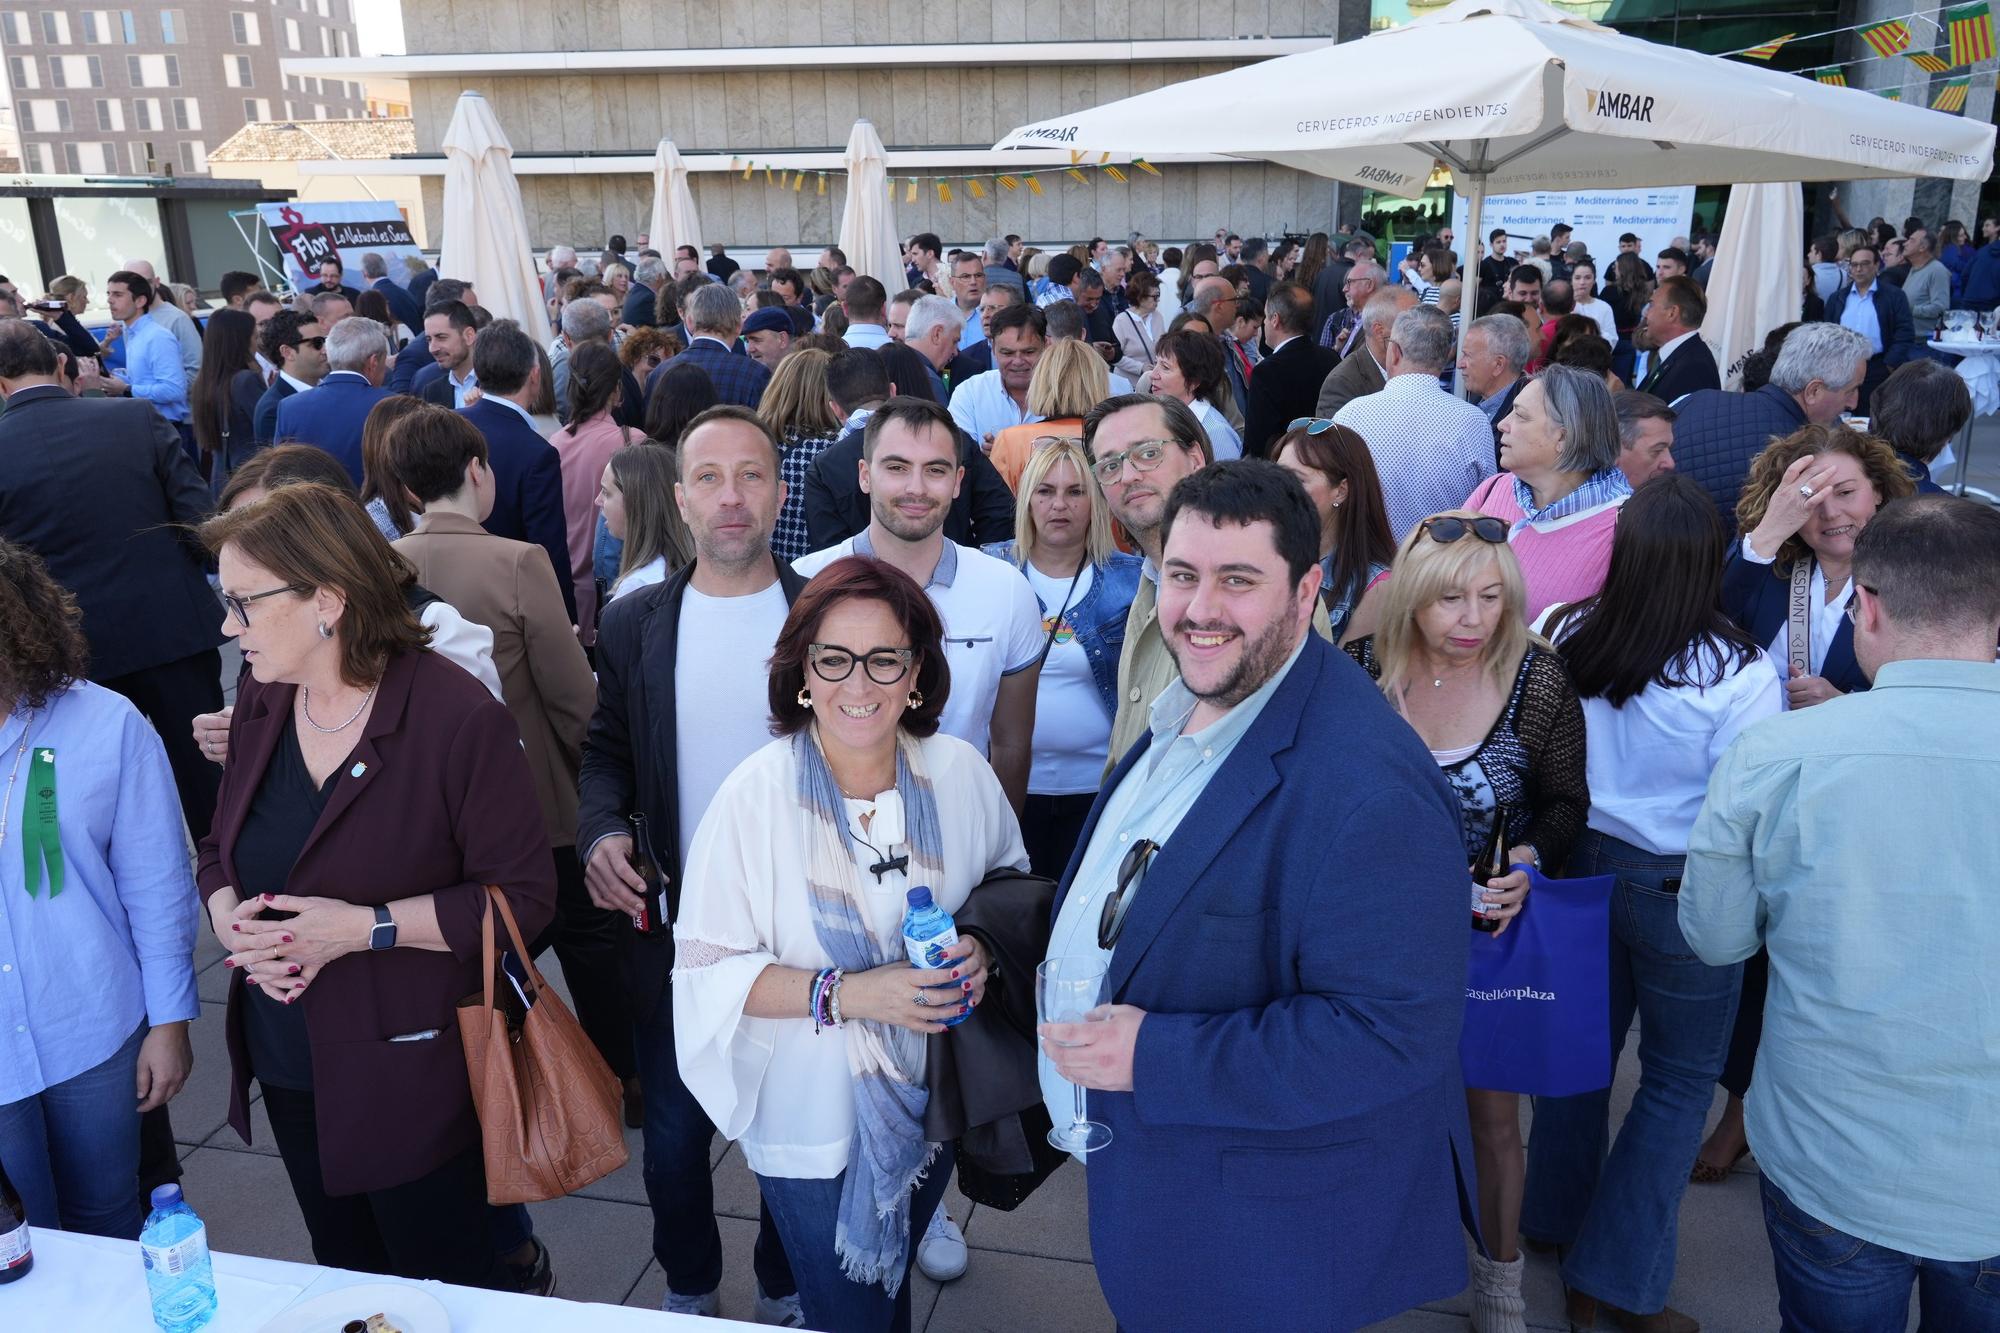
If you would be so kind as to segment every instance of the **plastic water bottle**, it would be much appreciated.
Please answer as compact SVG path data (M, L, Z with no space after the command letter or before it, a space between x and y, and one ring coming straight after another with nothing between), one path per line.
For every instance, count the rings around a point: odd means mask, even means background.
M151 1194L152 1208L141 1231L140 1242L155 1322L164 1333L189 1333L206 1325L216 1310L217 1300L205 1225L183 1198L177 1184L156 1187Z
M935 904L930 887L919 886L908 890L906 897L908 906L903 925L903 935L907 954L913 967L928 970L951 967L952 963L945 953L958 943L959 937L952 916ZM936 1002L945 1006L963 1005L965 992L956 986L931 988L942 992L946 997ZM950 1017L940 1017L938 1021L948 1027L955 1026L970 1017L968 1010Z

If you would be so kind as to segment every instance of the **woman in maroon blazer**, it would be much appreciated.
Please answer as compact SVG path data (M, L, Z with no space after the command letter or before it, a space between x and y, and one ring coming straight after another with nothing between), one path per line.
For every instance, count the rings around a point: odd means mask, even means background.
M526 936L534 937L553 916L552 864L532 781L511 715L470 675L427 649L428 633L405 605L390 549L357 504L326 486L295 485L208 522L201 536L218 557L227 633L239 639L249 670L236 701L217 819L200 847L197 875L212 927L232 954L227 1033L232 1065L231 1124L249 1141L249 1081L254 1077L321 1264L502 1289L520 1285L491 1243L479 1135L454 1010L459 999L478 990L484 883L503 888Z

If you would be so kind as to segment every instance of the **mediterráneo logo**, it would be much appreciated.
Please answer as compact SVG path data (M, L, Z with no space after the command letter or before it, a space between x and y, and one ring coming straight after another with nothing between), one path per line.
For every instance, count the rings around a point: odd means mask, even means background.
M1493 1001L1513 999L1543 1001L1553 1001L1556 997L1554 993L1537 990L1531 986L1496 989L1480 989L1468 987L1466 993L1467 1000Z

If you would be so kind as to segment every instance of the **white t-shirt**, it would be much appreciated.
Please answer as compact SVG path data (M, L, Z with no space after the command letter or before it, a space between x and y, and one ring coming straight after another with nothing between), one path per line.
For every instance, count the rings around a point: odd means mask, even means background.
M1044 795L1070 795L1096 792L1100 784L1109 745L1112 717L1107 713L1086 653L1065 616L1043 665L1038 685L1029 792ZM1029 563L1023 571L1043 607L1043 637L1064 605L1074 609L1090 592L1096 573L1087 563L1071 590L1071 579L1046 576Z
M1575 306L1575 313L1583 315L1593 320L1598 326L1604 338L1615 346L1618 337L1615 316L1609 304L1598 298L1594 297L1587 301L1576 301Z
M684 589L676 645L675 679L685 687L676 689L676 770L678 794L679 863L685 867L697 828L716 791L739 763L771 740L766 667L789 610L781 584L775 582L755 594L725 598L706 595L691 586Z
M966 741L983 756L987 754L991 719L1001 678L1034 666L1039 657L1043 640L1042 614L1032 591L1016 565L946 540L941 558L925 590L942 620L950 679L949 697L940 719L941 731ZM874 555L868 530L839 545L809 554L794 562L795 571L808 579L837 559L853 554Z
M1815 560L1810 581L1808 607L1808 664L1812 675L1821 674L1832 642L1840 630L1854 587L1851 575L1838 594L1829 601L1826 578ZM1780 623L1779 630L1766 650L1781 684L1790 679L1790 623L1788 618ZM1739 542L1745 560L1769 567L1776 561L1759 556L1746 533ZM1785 708L1790 708L1788 692L1785 696Z

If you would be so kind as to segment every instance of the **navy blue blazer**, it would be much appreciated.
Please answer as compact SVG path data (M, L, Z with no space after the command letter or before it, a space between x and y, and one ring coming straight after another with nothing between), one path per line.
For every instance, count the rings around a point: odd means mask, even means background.
M408 328L421 340L423 333L423 310L412 294L389 278L385 276L375 280L369 288L383 295L393 317Z
M390 396L388 389L372 385L359 372L337 371L329 372L315 388L282 401L277 410L275 439L280 442L299 442L315 445L341 461L358 488L364 479L361 441L365 420L375 404Z
M1871 291L1884 350L1876 355L1884 368L1893 368L1914 358L1919 351L1913 318L1907 297L1901 289L1890 283L1878 281ZM1839 323L1854 289L1851 282L1843 285L1824 303L1826 322Z
M1467 877L1458 803L1427 749L1358 665L1314 634L1298 660L1146 872L1112 959L1105 997L1141 1008L1132 1093L1092 1093L1091 1112L1113 1130L1113 1148L1089 1163L1091 1238L1099 1282L1120 1326L1135 1329L1349 1329L1458 1292L1466 1281L1464 1220L1474 1191L1459 1049L1468 961ZM1150 733L1133 746L1101 791L1057 895L1058 912L1108 797L1148 752Z
M694 364L708 373L721 401L755 409L770 378L770 371L743 352L731 350L707 335L700 335L693 340L686 350L662 363L649 376L646 387L648 398L660 376L669 368L681 364Z
M652 288L635 280L628 291L621 312L621 321L635 328L657 326L657 292Z
M397 353L384 386L394 393L415 393L414 379L422 370L438 365L428 348L427 339L420 334Z
M1737 624L1767 649L1788 622L1789 568L1776 565L1760 565L1743 557L1740 541L1732 547L1723 573L1722 608ZM1820 675L1836 688L1848 693L1870 689L1870 682L1860 669L1854 653L1852 621L1843 616L1826 653ZM1775 661L1782 677L1790 674L1782 650Z
M271 384L266 388L256 403L253 415L253 438L258 447L268 446L277 440L277 415L281 402L299 393L280 375L274 377Z
M548 552L572 624L577 616L571 571L559 454L518 411L487 396L460 412L480 430L487 442L496 488L495 507L483 525L492 535L539 544Z

